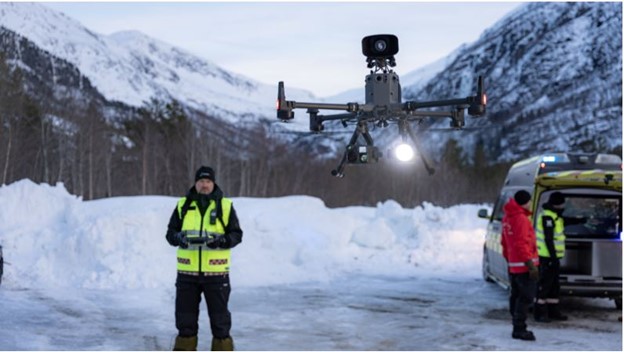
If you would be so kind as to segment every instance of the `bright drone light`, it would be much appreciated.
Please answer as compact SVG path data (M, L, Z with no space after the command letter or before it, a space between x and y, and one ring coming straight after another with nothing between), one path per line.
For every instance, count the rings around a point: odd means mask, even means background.
M409 145L404 143L399 145L395 148L395 155L399 161L407 162L408 161L412 160L414 156L414 151L412 147Z

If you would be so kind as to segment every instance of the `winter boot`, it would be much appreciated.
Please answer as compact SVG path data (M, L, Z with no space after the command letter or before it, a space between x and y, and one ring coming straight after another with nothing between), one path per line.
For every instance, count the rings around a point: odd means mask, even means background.
M545 304L535 303L534 308L534 318L536 322L548 323L552 321L550 319L549 316L549 312L548 308L550 308Z
M555 303L553 304L547 304L548 311L548 315L551 320L565 321L569 319L568 318L565 314L564 316L559 309L559 304Z
M212 342L212 346L211 350L214 351L234 351L233 340L230 336L225 338L213 338Z
M187 337L177 336L175 342L175 344L173 348L174 351L196 351L197 349L198 338L195 336Z
M513 339L517 339L529 341L535 341L536 339L533 333L532 332L525 329L523 330L518 330L514 329L512 333L512 337Z

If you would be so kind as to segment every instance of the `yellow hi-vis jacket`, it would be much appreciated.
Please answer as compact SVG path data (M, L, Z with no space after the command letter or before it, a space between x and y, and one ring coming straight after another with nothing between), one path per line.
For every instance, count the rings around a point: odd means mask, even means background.
M225 274L229 272L231 258L231 250L222 248L212 249L204 245L189 244L188 248L185 249L178 247L177 254L177 270L182 273L191 274L212 274L216 275ZM214 234L223 235L229 221L230 214L232 207L232 201L227 198L221 198L222 214L222 222L217 218L212 225L210 219L210 214L216 211L216 202L212 199L203 217L196 202L192 201L182 221L182 232L186 234L187 238L200 237L200 235ZM178 215L182 217L182 208L187 198L183 197L177 204Z
M559 217L554 211L548 209L544 209L538 218L536 233L538 253L539 257L550 257L550 253L545 241L545 235L542 217L550 217L554 223L553 240L557 258L563 258L565 253L565 244L564 223L563 218Z

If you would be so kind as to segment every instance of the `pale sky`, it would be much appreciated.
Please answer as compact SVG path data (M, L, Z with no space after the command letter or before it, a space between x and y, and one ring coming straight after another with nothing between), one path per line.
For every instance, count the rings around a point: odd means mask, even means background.
M401 75L444 57L462 44L476 41L482 32L518 6L518 2L262 2L47 2L45 5L65 13L96 33L109 34L123 30L136 30L202 57L230 71L244 75L264 83L277 85L277 81L285 81L286 86L306 89L320 97L330 96L350 89L364 86L364 77L369 73L361 48L361 38L374 34L393 34L399 37L396 72Z

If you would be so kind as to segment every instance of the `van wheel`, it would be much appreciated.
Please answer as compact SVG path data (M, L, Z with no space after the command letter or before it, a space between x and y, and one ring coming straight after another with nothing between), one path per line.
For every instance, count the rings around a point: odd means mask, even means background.
M490 276L490 272L489 259L487 253L487 249L484 247L482 263L482 273L483 279L487 282L494 282Z

